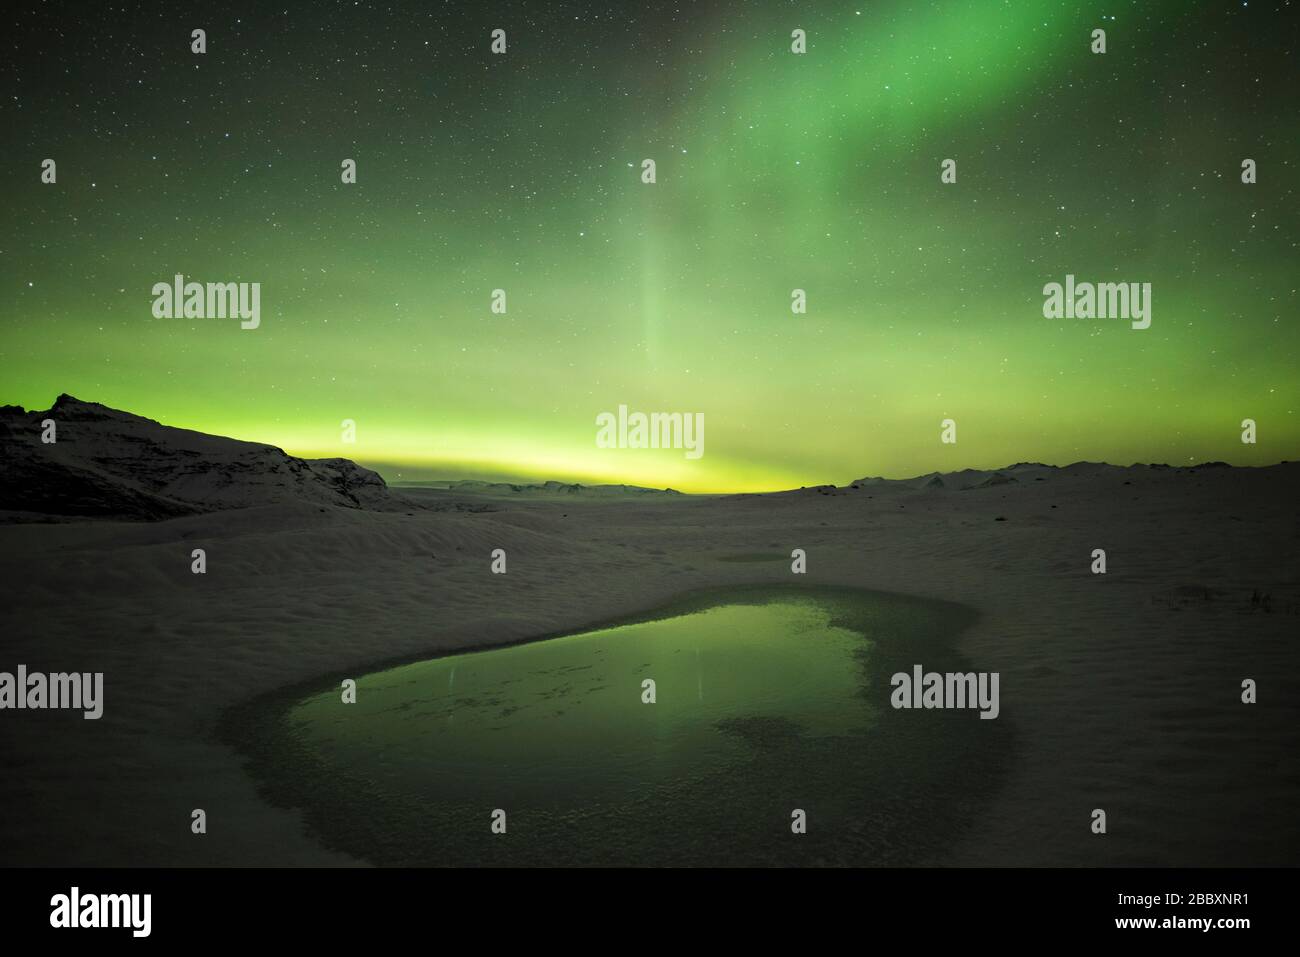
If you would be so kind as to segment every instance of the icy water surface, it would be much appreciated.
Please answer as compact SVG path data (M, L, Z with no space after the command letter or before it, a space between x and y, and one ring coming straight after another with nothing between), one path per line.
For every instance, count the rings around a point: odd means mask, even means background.
M996 777L1007 747L1005 732L971 712L899 712L889 708L889 675L918 661L935 670L966 669L947 647L965 617L959 609L853 590L785 588L717 593L682 603L652 618L522 645L421 661L357 677L357 703L343 704L337 683L278 711L262 763L277 803L304 805L310 826L326 844L386 864L887 864L931 862L968 823ZM807 834L790 830L796 808L806 813ZM492 833L493 811L505 811L505 834ZM654 681L654 703L645 703L647 679Z

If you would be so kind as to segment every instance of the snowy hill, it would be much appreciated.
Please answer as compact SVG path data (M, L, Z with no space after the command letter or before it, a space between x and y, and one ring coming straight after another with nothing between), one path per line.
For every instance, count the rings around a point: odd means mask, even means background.
M182 429L63 394L49 410L28 412L17 406L0 406L0 511L66 516L100 516L152 520L193 513L288 502L357 508L378 508L389 502L389 490L380 475L343 458L307 460L291 456L279 448ZM46 419L54 422L56 442L46 444L41 440Z

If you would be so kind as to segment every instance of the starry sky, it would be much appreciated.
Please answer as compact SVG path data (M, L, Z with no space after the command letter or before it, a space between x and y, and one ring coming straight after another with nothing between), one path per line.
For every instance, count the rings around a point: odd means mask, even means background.
M1299 456L1297 5L1291 2L1026 0L685 2L50 4L25 0L6 12L0 128L7 185L0 225L0 402L46 409L61 391L180 426L276 444L297 455L347 455L393 479L458 478L623 482L693 491L762 490L1027 461L1267 464ZM196 281L261 283L261 328L243 331L236 320L154 318L151 287L179 273ZM1152 283L1152 324L1042 317L1044 284L1077 280ZM705 414L705 454L596 447L596 415L629 409ZM1258 422L1258 445L1242 445L1240 421ZM1258 183L1241 183L1242 159L1257 161ZM492 29L506 30L507 53L490 53ZM957 443L939 442L944 418L957 421ZM790 52L793 29L807 31L807 54ZM791 313L791 290L806 290L807 313ZM207 53L190 52L194 28L207 30ZM1107 53L1089 51L1094 28L1107 31ZM41 183L43 159L56 159L57 183ZM956 160L957 183L940 182L941 162ZM342 160L356 160L356 184L341 183ZM491 312L492 290L506 290L506 314ZM644 158L656 160L656 183L641 182ZM356 422L356 443L343 442L342 419Z

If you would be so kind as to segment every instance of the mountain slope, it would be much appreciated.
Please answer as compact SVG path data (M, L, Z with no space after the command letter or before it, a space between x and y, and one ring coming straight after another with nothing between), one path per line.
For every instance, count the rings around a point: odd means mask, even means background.
M389 502L389 491L380 475L343 458L308 460L291 456L276 447L165 426L152 420L63 394L49 410L27 412L16 406L0 406L0 510L68 516L100 516L152 520L193 513L285 502L356 508L378 508ZM46 419L54 422L56 441L48 444L41 441Z

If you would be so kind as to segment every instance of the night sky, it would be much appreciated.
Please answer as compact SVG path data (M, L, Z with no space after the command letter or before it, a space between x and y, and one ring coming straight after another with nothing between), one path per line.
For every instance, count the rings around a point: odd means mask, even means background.
M701 3L475 3L17 4L5 17L1 121L6 189L0 227L0 402L46 409L61 391L185 427L272 443L300 455L347 455L394 479L471 477L625 482L698 491L759 490L1026 461L1267 464L1300 456L1298 283L1300 102L1295 3L1019 0ZM1134 331L1124 319L1044 319L1043 287L1070 274L1080 281L1152 283L1152 327ZM155 319L150 288L180 273L196 281L261 283L261 328L226 319ZM596 417L619 408L705 414L705 453L596 448ZM1258 421L1258 445L1242 445L1240 421ZM957 420L957 444L940 443L942 419ZM490 53L491 29L506 30L507 53ZM1092 29L1106 29L1107 53L1090 53ZM1242 159L1258 162L1258 183L1241 183ZM793 29L807 30L808 53L790 52ZM807 314L791 314L793 289L807 290ZM190 52L194 28L207 30L207 54ZM940 183L944 159L957 160L957 183ZM340 182L342 160L357 161L357 183ZM656 160L657 183L641 183L642 159ZM356 420L356 444L341 441L340 420ZM57 161L57 183L41 183L43 159ZM507 291L506 315L489 309L496 288Z

